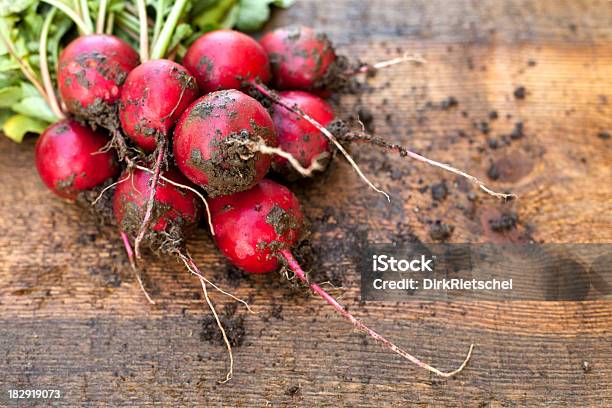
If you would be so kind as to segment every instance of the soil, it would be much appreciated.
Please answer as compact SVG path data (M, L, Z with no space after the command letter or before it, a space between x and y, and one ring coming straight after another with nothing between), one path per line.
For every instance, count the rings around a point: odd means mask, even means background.
M494 219L488 221L492 229L497 232L502 232L510 230L515 228L518 222L518 215L514 212L503 212L499 217L499 218Z
M524 127L523 122L517 122L514 127L513 131L510 134L510 138L514 140L516 140L520 139L524 137Z
M76 200L77 205L85 209L94 215L99 225L115 225L115 219L113 211L112 201L114 192L114 187L107 190L102 195L102 191L114 182L112 178L102 184L97 186L90 190L83 191L78 194ZM95 205L93 205L94 201L99 198L99 199Z
M526 95L526 88L523 86L519 86L517 87L516 87L513 93L514 97L517 99L525 99Z
M225 331L230 344L233 347L239 347L243 344L246 333L246 330L243 316L241 315L236 316L237 304L236 302L225 305L223 314L219 313L219 319ZM207 316L202 319L202 329L200 333L200 339L216 345L224 345L225 343L214 316Z
M444 223L440 220L436 220L431 226L429 232L430 237L436 241L446 241L451 236L454 231L455 227L452 225Z
M441 201L445 200L448 194L448 188L445 180L441 182L431 186L431 191L432 199L436 201Z

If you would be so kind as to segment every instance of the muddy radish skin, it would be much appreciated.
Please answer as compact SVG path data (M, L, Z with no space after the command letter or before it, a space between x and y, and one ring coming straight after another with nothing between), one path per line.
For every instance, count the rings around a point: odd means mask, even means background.
M201 214L201 206L197 196L191 191L180 188L161 179L156 188L154 199L156 209L150 222L148 238L154 241L158 239L164 239L163 234L167 234L173 239L181 241L186 230L196 225ZM140 229L150 191L152 174L146 171L134 168L131 173L125 172L118 178L123 181L117 185L113 198L113 211L121 231L131 235L135 234ZM181 184L190 184L175 168L161 174L166 178Z
M271 76L268 55L259 43L245 34L231 30L218 30L203 35L190 46L183 60L184 66L196 76L199 88L204 92L209 92L226 89L241 89L246 81L257 79L265 83L269 81Z
M299 237L303 221L303 217L298 200L286 187L265 178L250 190L216 198L209 201L214 230L216 243L220 250L233 264L247 272L258 274L270 272L279 268L278 251L291 248Z
M275 127L280 148L294 156L303 167L308 167L312 164L313 160L330 151L329 141L318 129L301 117L278 104L274 104L272 117ZM334 120L334 113L330 105L319 97L304 91L286 91L278 93L284 102L292 106L296 106L323 126L326 126ZM272 169L280 173L294 177L299 173L293 171L286 158L275 156L272 163Z
M211 93L195 101L183 114L179 120L174 131L173 140L174 157L181 172L194 183L200 186L212 197L230 194L248 189L253 186L264 177L270 167L272 156L250 150L244 143L250 141L262 143L274 147L278 145L272 120L265 108L253 98L237 90L226 90Z
M113 151L100 152L109 141L104 133L96 131L73 120L62 120L51 125L42 133L37 141L35 149L35 161L38 172L42 180L49 189L59 196L72 201L76 199L79 192L92 189L117 175L120 171L116 155Z
M301 26L291 26L277 29L266 34L260 39L260 43L268 54L273 78L273 85L278 89L287 89L310 90L324 87L325 77L337 58L330 41L324 34L316 33L312 28Z
M105 125L109 115L113 115L115 105L120 95L120 88L124 82L128 73L139 64L139 57L136 51L124 41L112 35L94 34L96 35L79 36L62 51L58 63L58 82L60 95L69 112L87 119L98 124Z
M195 79L186 68L170 60L151 60L140 65L130 72L121 89L121 103L120 116L121 126L129 138L146 152L153 152L157 145L158 138L167 136L181 114L198 96L198 89Z

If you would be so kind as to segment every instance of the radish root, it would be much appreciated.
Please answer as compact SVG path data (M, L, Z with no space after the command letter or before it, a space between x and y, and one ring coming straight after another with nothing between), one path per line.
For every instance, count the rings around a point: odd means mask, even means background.
M167 178L162 175L160 175L159 179L169 183L170 184L175 186L181 188L188 190L192 192L198 196L204 204L207 214L207 218L210 230L212 235L215 236L214 228L212 222L212 218L208 203L202 194L196 189L186 185L179 183L173 181ZM134 165L135 168L151 173L154 173L154 171L146 167L139 165Z
M246 146L251 152L261 152L262 154L273 155L277 155L286 159L296 171L305 177L311 177L315 171L321 171L325 169L321 162L330 156L326 151L316 157L312 162L309 167L305 168L301 164L291 153L285 151L278 147L273 147L266 145L264 139L259 139L258 141L250 140L232 139L227 141L228 144L238 144ZM243 157L245 160L251 157Z
M214 288L221 293L243 304L249 312L254 314L257 312L254 312L246 301L237 297L230 293L225 291L215 284L206 278L199 269L189 254L186 255L178 251L177 256L182 260L189 272L203 280Z
M226 379L218 382L222 384L227 382L232 379L233 373L233 362L234 364L232 349L228 338L224 328L221 323L215 308L208 295L205 280L200 278L201 285L207 302L210 309L213 314L217 324L221 332L229 354L230 366L228 373L226 375Z
M419 55L413 55L406 53L399 57L388 60L382 61L372 64L366 64L362 65L355 70L346 74L351 75L363 73L368 73L379 70L387 67L406 62L413 62L417 64L426 64L427 62L424 58Z
M416 365L440 376L448 378L453 376L461 372L469 362L474 346L472 343L466 357L461 365L457 369L450 372L444 372L437 369L422 361L398 347L387 339L368 327L350 313L329 294L317 284L311 283L302 269L291 253L287 249L279 251L287 262L290 268L295 274L304 284L308 285L313 292L320 296L340 314L348 320L359 330L364 332L390 350L407 359Z
M366 177L350 155L338 141L333 134L317 121L305 113L296 106L292 106L286 103L277 95L262 84L258 82L250 82L249 84L271 101L294 113L307 121L317 129L336 146L357 173L367 185L375 191L384 195L390 203L390 197L386 192L378 188Z
M518 197L514 194L510 193L500 193L490 189L478 178L454 167L448 164L439 162L433 160L413 152L399 145L389 143L381 139L362 133L353 133L351 132L340 138L344 141L349 141L369 142L375 145L391 150L396 150L402 158L407 156L418 161L426 163L432 166L440 168L444 170L460 176L466 178L488 194L494 197L504 200L512 199Z
M126 233L121 231L120 234L123 241L128 258L131 268L135 275L142 291L150 304L156 304L149 295L146 290L143 283L135 263L134 256L128 237Z
M126 182L129 177L130 179L131 174L127 174L126 177L111 184L103 189L97 197L90 205L95 206L107 191L112 188L119 184L123 183L125 180Z
M155 196L160 175L161 168L165 153L165 136L159 138L157 149L158 153L154 166L153 175L151 179L151 186L145 214L134 244L135 250L136 258L141 259L140 244L145 235L147 229L151 220L152 215L155 202Z

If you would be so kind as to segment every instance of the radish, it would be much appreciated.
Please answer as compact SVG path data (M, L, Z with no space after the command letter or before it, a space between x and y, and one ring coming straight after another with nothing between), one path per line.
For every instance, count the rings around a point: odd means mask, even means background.
M268 54L273 77L273 85L279 89L296 89L313 91L318 94L329 95L329 90L356 90L358 84L352 79L356 74L365 73L372 76L379 69L405 62L425 63L422 57L405 54L403 56L372 64L368 64L359 62L351 63L346 57L337 55L331 42L324 33L318 33L310 27L300 26L290 26L277 29L266 34L260 39L260 43Z
M95 35L80 36L70 43L61 53L58 63L58 82L60 95L69 112L86 119L100 126L107 127L110 121L116 121L116 104L120 95L120 88L123 84L129 71L136 67L139 62L138 53L124 41L112 35L95 34Z
M198 96L198 90L195 79L186 68L172 61L161 59L147 61L134 69L129 73L122 87L120 96L121 106L119 116L122 127L127 136L137 145L147 152L154 152L161 138L165 144L170 131L182 113Z
M180 170L193 182L201 187L211 196L230 194L250 188L265 176L270 166L271 156L254 149L251 144L255 144L276 147L277 141L272 120L265 108L253 98L237 90L225 90L211 93L198 99L183 113L176 126L173 138L173 147L175 159Z
M183 60L184 66L196 76L199 87L206 93L225 89L242 89L244 81L251 81L257 79L265 83L269 81L271 76L268 57L265 51L259 43L250 37L237 31L227 30L217 30L203 35L190 46Z
M274 86L280 89L294 89L311 90L325 87L329 77L332 73L337 57L331 43L325 34L318 34L311 28L303 26L292 26L277 29L266 34L260 39L260 43L268 54L272 71Z
M272 118L276 129L279 147L283 150L293 155L303 167L310 167L315 160L329 156L330 148L328 139L315 127L303 118L275 103L273 110ZM302 111L324 126L328 126L335 118L334 113L330 105L320 98L312 94L302 91L285 91L278 94L287 104L299 107ZM272 163L273 170L286 175L293 177L295 173L285 158L280 156L275 156Z
M421 367L441 376L450 377L462 371L471 356L472 345L465 360L459 368L451 372L443 372L423 362L404 351L368 327L352 315L329 294L317 284L311 282L292 255L291 250L300 236L303 222L303 217L298 200L287 188L273 181L264 179L251 189L231 195L210 199L211 218L215 231L215 241L220 250L233 264L249 273L259 274L273 271L283 264L293 271L299 280L320 296L337 312L348 320L358 329L364 332L389 349Z
M130 139L145 151L150 152L157 149L151 188L146 210L141 227L134 244L136 256L140 258L139 248L152 214L154 201L153 197L159 178L160 168L165 158L165 154L169 133L181 114L186 108L198 95L198 90L195 79L184 67L170 60L157 59L145 62L134 69L129 73L121 91L121 104L122 108L119 113L122 128Z
M99 151L108 143L108 138L99 131L95 131L73 120L64 119L51 125L38 138L35 149L35 161L38 172L45 185L58 196L72 201L76 200L79 193L93 188L116 176L119 172L119 168L116 155L110 151L103 152Z
M156 210L153 215L146 238L149 243L156 249L171 251L177 248L182 244L185 232L197 225L201 211L201 206L197 196L194 192L182 189L174 184L186 185L190 183L177 171L172 169L163 173L162 178L156 188L154 197ZM124 180L117 184L113 198L113 209L117 222L121 231L129 235L136 234L140 229L147 205L150 190L153 188L151 184L152 174L139 168L126 171L119 179Z

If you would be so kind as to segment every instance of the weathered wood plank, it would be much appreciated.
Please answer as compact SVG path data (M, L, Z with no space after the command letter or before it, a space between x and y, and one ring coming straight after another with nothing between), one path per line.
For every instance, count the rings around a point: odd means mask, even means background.
M33 140L18 145L0 139L0 344L0 388L57 385L66 391L65 405L224 405L231 406L290 405L370 406L374 405L521 406L534 404L597 406L610 401L612 349L609 340L612 309L609 302L518 302L359 304L356 259L364 243L400 240L411 231L427 242L432 221L438 219L455 226L451 241L470 242L533 239L548 242L609 242L612 235L611 141L597 136L612 129L612 3L604 1L482 1L303 1L275 17L272 26L299 21L328 31L343 53L369 61L384 60L404 51L419 53L428 60L424 66L404 65L388 69L370 82L377 90L360 98L343 97L343 115L354 113L358 105L368 106L374 114L375 133L472 172L499 189L509 188L521 195L518 201L504 205L478 193L476 201L446 173L356 145L351 151L375 181L392 194L391 204L367 189L338 157L329 172L317 180L292 185L311 220L311 241L318 260L312 265L316 279L339 282L344 288L336 291L352 311L415 354L447 370L457 366L471 342L478 344L471 365L461 376L444 382L416 369L355 333L319 301L291 291L278 277L245 277L229 269L203 230L190 241L189 249L213 280L250 302L261 313L251 316L238 309L235 317L244 317L244 343L235 349L236 375L230 384L216 385L226 367L224 348L199 338L207 314L198 285L176 261L151 259L145 279L158 304L153 308L145 301L127 267L120 241L112 227L101 228L81 210L56 200L40 183L33 165ZM518 213L519 227L503 235L492 231L487 222L504 210ZM524 137L503 148L490 149L487 139L510 134L518 121L524 124ZM421 187L447 179L450 193L444 201L433 202L430 191L418 192ZM452 95L459 105L443 111L438 104ZM487 178L491 163L497 163L501 176L495 181ZM527 97L519 101L512 95L517 86L525 86ZM490 128L488 136L473 126L484 121ZM493 110L499 115L495 121L488 118ZM220 306L226 300L213 294Z

